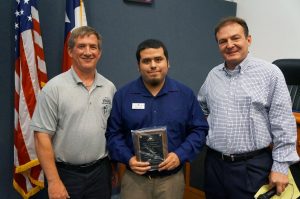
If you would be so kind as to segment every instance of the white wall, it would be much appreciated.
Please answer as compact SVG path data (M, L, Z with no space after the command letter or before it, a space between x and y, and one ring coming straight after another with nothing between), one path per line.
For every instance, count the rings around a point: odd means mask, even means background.
M250 49L251 54L257 57L267 60L271 62L280 58L300 58L300 0L232 0L237 3L237 16L245 19L249 27L249 30L253 40Z

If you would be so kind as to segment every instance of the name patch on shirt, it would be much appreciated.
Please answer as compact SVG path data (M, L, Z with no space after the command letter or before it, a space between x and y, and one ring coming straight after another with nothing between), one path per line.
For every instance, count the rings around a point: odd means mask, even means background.
M132 103L132 109L145 109L145 103Z

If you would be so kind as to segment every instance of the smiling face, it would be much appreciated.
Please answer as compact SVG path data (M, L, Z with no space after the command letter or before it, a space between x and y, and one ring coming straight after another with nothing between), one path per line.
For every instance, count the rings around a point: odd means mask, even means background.
M140 52L139 71L146 86L153 87L159 87L163 85L166 76L168 71L168 66L169 64L167 59L164 54L163 48L161 47L159 48L147 48L141 51Z
M243 27L237 23L232 22L230 23L224 24L218 31L216 34L216 38L218 43L220 53L221 53L226 63L226 67L229 69L233 69L245 59L248 53L248 49L251 43L251 37L250 35L246 36L245 35Z
M73 67L76 72L85 73L94 72L96 68L96 65L101 56L101 51L97 37L93 34L89 34L89 35L80 36L75 39L75 44L73 48L69 48L68 52L70 56L72 59Z

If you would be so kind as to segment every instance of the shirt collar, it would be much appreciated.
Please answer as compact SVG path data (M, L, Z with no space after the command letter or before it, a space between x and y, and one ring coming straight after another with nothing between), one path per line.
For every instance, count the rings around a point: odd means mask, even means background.
M71 74L71 75L73 79L76 83L76 84L83 83L81 79L80 79L75 71L74 72L73 66L69 69Z
M151 94L145 86L141 76L139 78L135 80L135 82L131 88L130 88L129 92L132 93L142 94L146 96L152 96ZM176 84L172 81L171 80L168 76L166 76L164 84L162 88L157 95L158 96L165 94L169 92L174 92L178 91L178 88Z
M247 56L239 65L240 67L240 73L242 73L249 67L249 63L252 56L251 56L249 52Z
M166 76L164 85L161 90L158 94L158 96L164 94L165 94L169 92L174 92L178 91L178 88L174 81L170 81L172 80L167 76Z
M79 78L77 74L74 70L72 66L70 69L70 71L74 81L77 83L75 84L83 84L83 81ZM95 73L95 77L94 84L97 86L103 86L102 80L101 82L102 76L99 74L98 73L96 69Z
M249 52L248 54L244 60L239 64L237 65L233 71L233 72L237 70L239 70L238 73L243 73L245 70L249 65L248 64L252 56L251 56ZM227 74L229 70L226 69L225 62L221 65L221 68L218 68L222 71L225 71Z

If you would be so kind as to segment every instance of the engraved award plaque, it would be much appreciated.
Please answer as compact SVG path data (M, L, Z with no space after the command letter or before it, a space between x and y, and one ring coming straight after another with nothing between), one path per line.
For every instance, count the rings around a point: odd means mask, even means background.
M146 128L137 130L133 130L132 133L133 141L135 149L135 154L137 158L138 161L145 162L149 162L151 167L151 170L156 170L158 169L158 165L165 160L168 153L166 127L155 127L151 128Z

